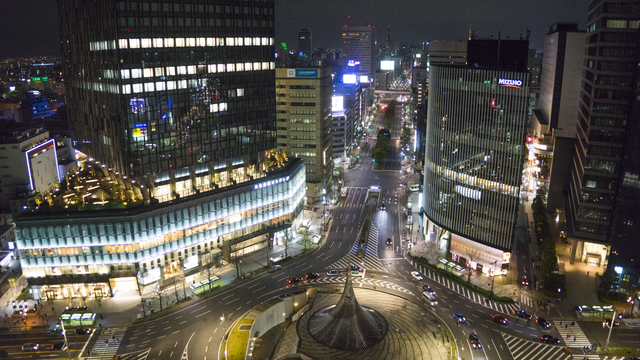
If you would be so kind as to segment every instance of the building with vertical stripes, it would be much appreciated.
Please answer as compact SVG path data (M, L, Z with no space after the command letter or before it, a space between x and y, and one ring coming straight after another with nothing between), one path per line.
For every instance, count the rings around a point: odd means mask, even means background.
M525 144L525 130L527 119L529 92L529 75L525 65L524 71L505 70L489 67L441 66L431 66L429 77L430 90L428 97L423 205L423 232L428 241L437 241L442 246L448 246L454 260L486 273L506 273L512 250L518 210Z

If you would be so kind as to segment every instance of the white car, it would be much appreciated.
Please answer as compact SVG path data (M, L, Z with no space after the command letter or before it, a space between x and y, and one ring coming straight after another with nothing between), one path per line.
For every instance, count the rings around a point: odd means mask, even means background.
M424 299L432 306L434 306L438 304L437 300L434 295L426 291L422 293Z
M411 275L415 280L422 281L423 279L422 275L417 271L413 271L412 270Z
M414 191L419 191L420 187L418 184L414 184L416 185L411 185L409 189L411 190L409 191L416 192Z

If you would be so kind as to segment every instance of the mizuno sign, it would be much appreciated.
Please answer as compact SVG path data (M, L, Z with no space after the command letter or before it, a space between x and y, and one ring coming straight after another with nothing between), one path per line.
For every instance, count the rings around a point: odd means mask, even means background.
M509 87L521 88L523 82L521 80L505 79L499 78L498 83L499 85Z

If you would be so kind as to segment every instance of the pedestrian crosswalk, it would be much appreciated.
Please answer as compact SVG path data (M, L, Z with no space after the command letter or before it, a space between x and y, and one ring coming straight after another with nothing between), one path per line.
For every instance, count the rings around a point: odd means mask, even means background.
M586 336L578 323L572 324L565 321L566 322L557 322L551 321L552 325L556 326L557 330L564 342L570 347L574 347L581 348L585 346L591 346L592 344Z
M351 259L351 265L355 265L359 266L365 270L371 270L375 271L388 272L388 270L383 266L378 257L378 231L375 225L371 224L371 225L366 244L364 257L360 258L357 256L360 244L359 243L359 239L356 239L350 252L342 258L330 265L327 269L346 269L349 265L349 256Z
M396 284L386 281L369 278L353 277L352 281L355 287L359 286L359 284L372 286L394 290L405 293L410 295L414 294L409 290ZM316 279L310 280L294 285L294 286L298 285L313 284L319 285L326 284L338 284L346 282L346 276L336 276L334 277L321 277Z
M572 355L565 351L565 347L556 345L545 344L541 342L536 342L503 333L501 333L514 360L537 360L541 359L548 360L572 360Z
M91 351L91 355L100 356L112 356L116 354L118 349L125 334L127 329L126 327L114 327L112 328L107 328L103 329L98 338Z
M426 268L419 264L417 264L410 259L410 263L427 278L428 278L469 299L483 306L487 307L504 314L513 314L513 312L519 310L519 306L516 304L504 304L491 301L465 287L449 279L438 274L430 269Z
M520 296L520 300L521 306L525 306L533 308L535 303L534 299L529 295L524 293L521 293Z

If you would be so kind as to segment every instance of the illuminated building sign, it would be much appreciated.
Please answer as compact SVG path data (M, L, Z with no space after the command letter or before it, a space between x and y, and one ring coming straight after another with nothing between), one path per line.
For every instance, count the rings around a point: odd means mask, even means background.
M512 87L521 89L522 87L522 80L505 79L499 78L498 83L499 85L507 87Z
M287 69L287 77L297 77L310 78L314 78L318 77L318 69Z
M354 60L348 60L348 66L355 66L360 64L360 61Z
M134 126L133 132L133 136L136 137L146 136L147 134L147 124L145 123L136 123Z

